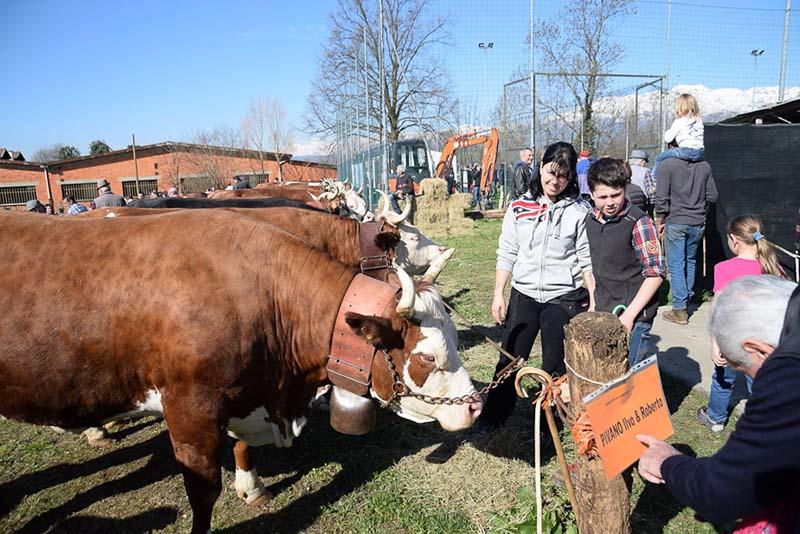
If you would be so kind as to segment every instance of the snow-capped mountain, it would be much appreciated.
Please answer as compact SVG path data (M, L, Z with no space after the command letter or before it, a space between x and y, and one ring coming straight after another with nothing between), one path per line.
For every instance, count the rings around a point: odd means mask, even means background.
M778 86L758 87L743 90L731 88L712 89L698 84L696 85L677 85L671 88L669 97L664 99L665 109L672 110L675 98L682 93L692 94L698 101L704 122L716 122L740 114L772 106L778 103ZM598 99L595 106L596 115L601 117L624 114L626 110L633 110L635 94L606 97ZM639 94L639 117L659 114L658 91ZM784 90L784 101L800 99L800 87L789 87ZM755 108L753 105L755 91Z

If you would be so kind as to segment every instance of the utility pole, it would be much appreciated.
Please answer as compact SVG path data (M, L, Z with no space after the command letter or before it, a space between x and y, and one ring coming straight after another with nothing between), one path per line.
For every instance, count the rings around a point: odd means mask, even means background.
M137 198L140 193L139 175L138 170L138 164L136 154L136 150L135 133L132 133L132 145L133 159L135 174L135 178L136 190ZM156 189L159 187L156 183Z
M484 61L483 84L483 128L489 127L488 115L489 117L488 108L488 96L487 89L488 67L488 51L493 48L494 43L490 42L486 43L482 42L477 45L483 52Z
M536 161L536 148L535 144L536 140L535 133L536 111L536 103L535 99L536 95L536 83L534 67L535 63L535 54L534 18L534 0L530 0L530 21L529 25L530 37L530 70L531 88L530 95L531 111L530 134L530 147L534 154L534 158Z
M765 50L753 49L750 53L754 58L754 71L753 76L752 99L752 105L751 107L753 111L756 109L755 102L756 93L757 75L757 62L758 58L764 54Z
M784 23L784 30L782 48L782 53L780 74L778 102L782 102L784 99L784 95L786 71L786 65L788 53L789 20L791 9L791 0L786 0Z

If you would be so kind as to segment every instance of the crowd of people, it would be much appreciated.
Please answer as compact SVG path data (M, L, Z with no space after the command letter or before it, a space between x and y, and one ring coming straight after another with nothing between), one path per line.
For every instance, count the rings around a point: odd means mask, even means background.
M78 202L73 194L67 194L63 198L60 206L56 211L51 203L43 204L36 199L29 200L26 204L26 211L61 216L72 216L99 208L125 206L134 200L112 192L110 185L106 179L97 182L97 197L88 202L88 206ZM136 199L168 197L179 197L178 188L173 186L163 192L153 189L146 195L142 192L138 193Z
M503 326L502 348L513 356L527 359L536 338L541 334L542 368L553 376L564 375L564 326L577 314L584 311L614 312L629 333L629 362L631 366L644 359L662 284L668 277L672 301L662 318L678 325L687 325L696 272L697 249L704 231L708 207L718 199L711 167L703 158L703 123L696 100L690 95L681 95L676 102L677 118L663 136L670 149L658 155L653 172L646 167L651 155L635 148L626 162L608 157L596 159L563 141L548 146L534 165L534 151L524 148L512 173L515 197L505 213L497 253L496 277L491 309L493 318ZM711 458L690 458L651 436L638 436L649 447L639 463L639 472L651 483L665 483L676 499L698 511L705 520L722 523L744 517L741 525L755 532L785 532L780 527L800 527L800 458L795 445L800 436L800 418L794 402L800 402L800 328L800 289L785 277L757 216L734 217L727 228L728 246L735 257L716 266L710 332L715 373L708 404L696 412L700 427L719 433L727 419L730 391L738 371L747 376L752 395L729 441ZM478 436L491 433L506 423L516 400L512 380L491 390L474 431ZM494 378L511 362L501 353ZM504 293L510 282L511 290L507 302Z

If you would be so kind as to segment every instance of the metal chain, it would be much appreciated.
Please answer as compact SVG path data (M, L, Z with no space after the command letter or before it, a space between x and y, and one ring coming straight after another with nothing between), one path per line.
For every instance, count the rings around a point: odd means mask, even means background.
M390 405L401 397L407 397L416 398L429 404L440 405L462 405L466 403L478 401L482 395L497 387L506 380L516 371L522 367L523 359L519 357L515 359L498 374L496 378L479 390L471 394L458 397L436 397L418 393L411 391L401 379L396 367L387 351L381 350L393 376L392 395L389 401L385 402L386 406Z

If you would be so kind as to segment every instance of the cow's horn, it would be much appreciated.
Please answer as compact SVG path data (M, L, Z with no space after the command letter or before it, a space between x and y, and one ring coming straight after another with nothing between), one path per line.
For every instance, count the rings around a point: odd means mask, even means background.
M313 200L319 202L322 197L322 195L318 196L315 196L313 193L309 192L308 193Z
M400 214L396 214L394 211L390 210L383 214L386 221L395 226L397 226L404 221L405 221L410 214L412 206L412 201L406 198L406 203L403 210Z
M364 184L362 183L360 187L357 191L355 191L357 195L361 196L364 188Z
M324 191L319 197L319 198L329 200L334 200L338 195L337 193L330 191Z
M408 319L412 319L414 314L414 308L416 293L413 280L411 278L402 268L399 267L395 270L400 281L402 290L401 298L396 308L396 310L399 315Z
M389 213L390 200L389 195L383 191L379 189L378 192L382 197L384 202L382 210L377 217L378 219L383 218L385 219L388 211Z

